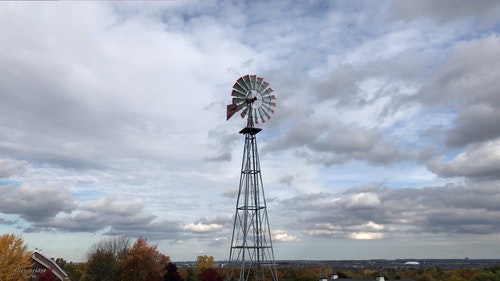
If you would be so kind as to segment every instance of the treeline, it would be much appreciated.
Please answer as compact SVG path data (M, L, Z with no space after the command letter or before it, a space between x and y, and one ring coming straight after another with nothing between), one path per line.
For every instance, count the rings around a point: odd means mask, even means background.
M176 265L170 261L170 257L159 252L156 245L150 245L145 238L138 238L133 244L129 238L121 236L113 238L102 240L91 246L88 251L85 262L78 263L68 262L60 257L54 260L68 275L71 281L223 281L224 277L216 268L214 257L199 256L196 270L190 269L179 272ZM34 263L31 258L32 254L28 249L21 236L12 234L0 235L0 281L26 281L36 279L36 281L57 281L50 268L37 276L31 276Z
M357 270L335 271L340 278L356 279L375 280L377 276L382 275L385 280L402 280L427 281L500 281L500 265L481 269L466 269L462 268L443 270L438 267L425 269L405 268L384 269L383 271L366 269L362 270ZM310 281L319 280L311 278ZM285 279L281 279L280 281L285 281ZM290 280L298 280L296 279L287 279Z
M82 263L77 263L67 262L63 259L59 258L54 261L68 274L72 281L187 281L224 281L224 276L216 268L214 258L210 256L198 256L196 269L188 269L178 270L177 266L171 262L170 257L159 252L156 245L149 245L145 238L138 238L132 246L130 239L122 236L103 240L91 246L87 254L87 261Z
M72 281L224 281L228 275L225 268L217 267L214 258L210 256L198 256L196 266L189 268L179 268L171 262L170 257L159 252L156 245L150 245L145 238L139 238L134 243L127 237L116 237L99 241L90 247L87 253L85 262L79 263L68 262L61 258L57 258L55 262L67 273ZM357 270L346 270L331 268L327 268L323 265L316 268L309 268L277 267L278 281L318 281L320 277L327 277L334 273L340 278L351 279L375 280L377 276L382 275L388 280L441 281L500 281L500 265L482 269L467 269L463 268L443 270L438 267L425 269L405 268L398 268L378 270L363 269ZM0 281L19 281L30 280L31 255L21 237L12 234L0 235ZM52 281L56 279L49 270L39 276L37 281Z

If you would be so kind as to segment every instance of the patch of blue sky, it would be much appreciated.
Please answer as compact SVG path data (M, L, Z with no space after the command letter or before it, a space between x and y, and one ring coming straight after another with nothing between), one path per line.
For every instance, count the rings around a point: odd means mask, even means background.
M499 35L500 33L500 21L499 21L494 24L493 28L490 29L487 33Z
M401 137L401 143L408 147L422 147L431 143L435 145L441 142L440 138L442 138L444 132L452 127L454 118L458 115L457 111L451 108L442 109L436 110L431 110L421 111L414 115L413 115L411 119L399 120L383 131L391 135L395 135Z
M425 167L409 162L400 163L389 166L375 166L365 162L357 161L352 161L343 165L321 168L320 172L325 181L322 184L335 190L340 191L357 186L364 186L374 183L378 183L389 188L418 188L428 186L432 186L446 184L446 180L438 177L429 171Z
M374 170L379 170L379 168L373 167L367 163L359 161L351 161L342 165L337 165L329 167L321 166L323 167L318 167L318 172L321 176L323 180L322 185L340 191L351 187L364 185L372 182L384 180L387 177L381 177L377 175L378 173Z
M259 147L261 142L264 145L267 141L276 137L282 134L283 130L276 128L270 128L265 125L267 124L260 124L255 127L262 128L262 130L258 135L257 133L256 137ZM243 145L243 142L244 138L243 138L242 143Z
M91 201L96 200L103 197L107 194L100 189L96 186L92 185L92 187L89 186L91 185L78 185L75 192L72 194L74 194L74 198L78 201Z
M0 215L0 233L18 233L20 229L24 229L30 226L31 225L17 215L14 215L2 213Z
M457 36L456 41L469 41L477 39L481 39L489 36L494 33L499 34L500 32L500 21L492 22L486 22L482 19L474 18L467 18L469 19L464 19L462 23L458 25L455 23L457 29L461 30L462 33Z
M0 180L0 187L3 186L14 186L19 187L22 183L22 182L14 180Z
M460 154L464 152L464 150L452 150L454 151L449 151L443 155L443 161L448 162L453 160Z

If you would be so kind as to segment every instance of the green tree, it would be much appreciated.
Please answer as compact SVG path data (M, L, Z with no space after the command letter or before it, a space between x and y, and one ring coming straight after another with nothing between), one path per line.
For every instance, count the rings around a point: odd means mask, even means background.
M68 275L71 281L83 281L85 278L86 269L87 265L86 263L78 263L68 262L63 269Z
M124 264L124 269L122 273L122 279L125 281L162 281L165 271L165 265L171 261L169 257L158 252L156 244L153 246L149 246L146 239L141 237L133 245L128 254Z
M475 273L472 279L474 281L499 281L500 279L500 275L493 273L495 272L481 271L483 272L479 272Z
M113 281L118 279L123 270L124 263L128 254L130 246L130 240L123 236L102 240L91 246L90 250L87 254L87 259L88 257L85 280L90 281Z
M186 269L182 269L180 270L180 274L184 281L196 281L197 279L196 275L193 268L188 268Z
M27 250L27 246L24 242L21 236L17 236L13 234L5 234L0 237L0 280L5 281L20 281L29 280L31 275L32 262L31 257L32 253Z

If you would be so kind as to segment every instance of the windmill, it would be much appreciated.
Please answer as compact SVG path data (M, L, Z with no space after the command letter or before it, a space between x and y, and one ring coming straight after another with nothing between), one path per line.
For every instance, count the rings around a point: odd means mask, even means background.
M247 126L238 132L245 136L245 140L241 171L232 236L229 259L230 268L227 281L262 281L266 280L278 281L267 211L257 146L256 136L262 129L254 127L260 122L264 123L275 112L272 108L276 106L272 88L261 78L254 75L247 75L239 78L233 86L232 95L232 103L227 106L227 121L236 113L240 112L241 117L247 119Z

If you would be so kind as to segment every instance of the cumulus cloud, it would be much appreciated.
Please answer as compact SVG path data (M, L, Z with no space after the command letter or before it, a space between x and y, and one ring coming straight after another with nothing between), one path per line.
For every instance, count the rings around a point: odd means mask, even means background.
M499 105L494 106L494 105L485 104L481 103L482 104L474 104L460 112L460 113L455 121L455 125L447 133L447 144L454 147L467 145L468 144L477 142L486 141L500 137L500 116Z
M273 238L272 236L273 241L280 242L290 242L299 241L301 240L297 237L290 235L284 231L280 230L275 230L277 231L273 231Z
M419 189L407 188L388 189L382 186L370 186L369 192L355 188L348 191L334 200L331 197L317 200L313 204L297 207L303 210L304 215L300 216L299 224L293 224L293 228L298 231L304 231L307 235L356 239L373 239L401 237L410 233L430 233L443 235L484 234L499 234L500 226L497 221L500 214L500 209L494 202L499 199L499 194L495 191L499 182L482 182L469 185L449 185L423 188Z
M318 163L328 166L336 164L341 164L353 159L371 162L377 164L390 164L399 161L410 159L411 155L398 151L397 146L391 145L398 140L384 135L376 128L370 129L362 128L354 124L344 124L330 120L308 120L267 143L264 150L267 151L275 151L298 148L297 156L305 158L312 163Z
M7 214L16 214L27 221L33 223L42 221L46 221L51 219L60 213L70 213L77 207L72 198L66 190L56 187L38 187L26 185L17 186L9 185L5 185L0 187L0 212Z
M474 145L472 145L464 152L460 153L450 160L446 161L442 159L435 159L428 164L429 169L440 176L447 177L457 177L480 178L494 178L496 179L500 177L500 139L496 139L487 142Z
M188 224L184 226L184 229L188 231L199 232L205 232L217 230L219 230L223 227L221 225L213 224L203 224L199 223L197 224Z

